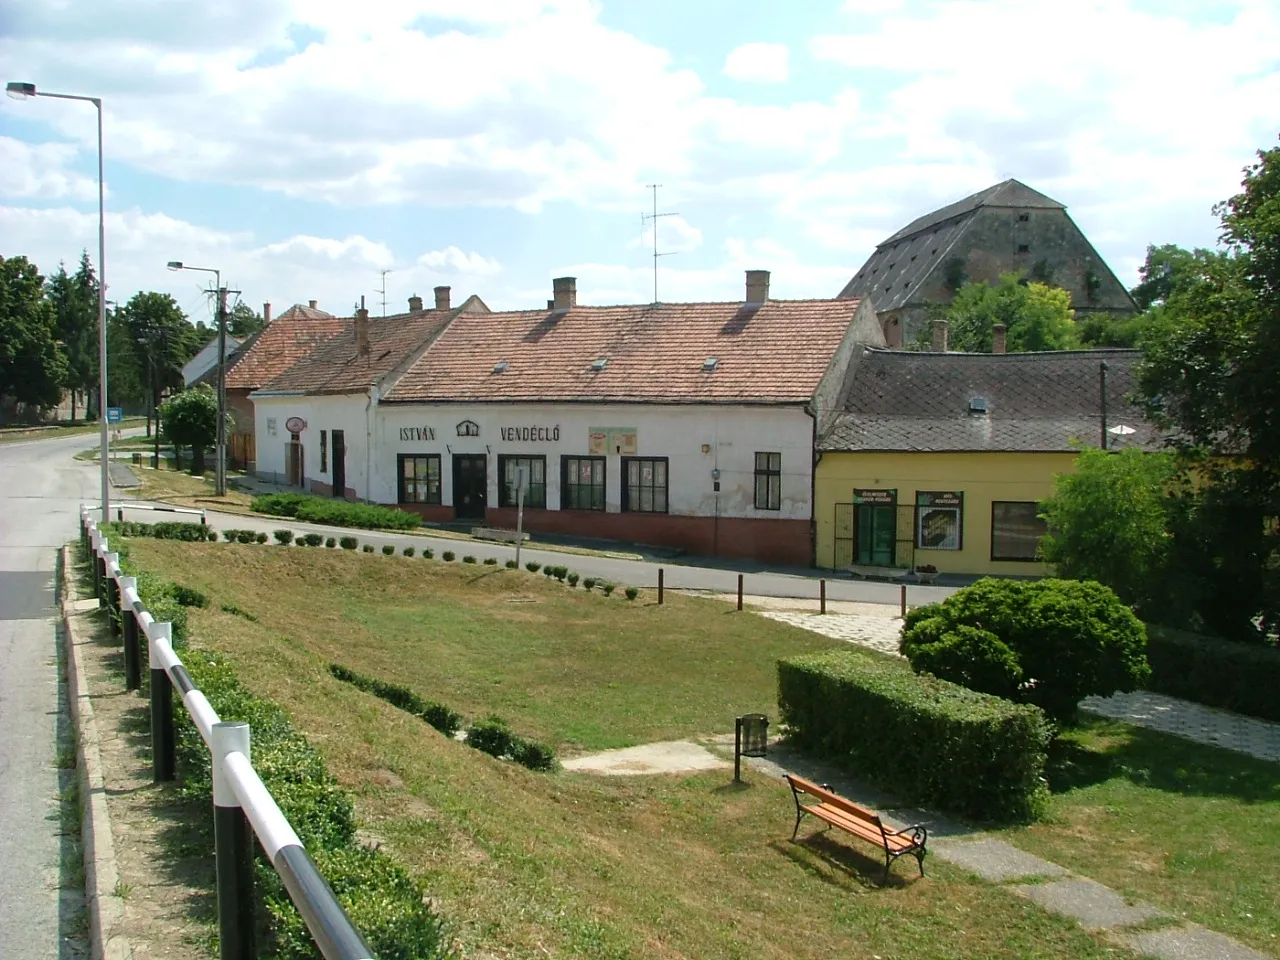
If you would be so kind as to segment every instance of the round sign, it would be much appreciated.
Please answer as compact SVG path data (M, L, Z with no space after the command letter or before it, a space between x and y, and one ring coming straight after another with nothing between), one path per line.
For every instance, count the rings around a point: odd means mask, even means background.
M300 433L306 429L307 424L304 419L295 416L287 419L285 425L288 432L294 434Z

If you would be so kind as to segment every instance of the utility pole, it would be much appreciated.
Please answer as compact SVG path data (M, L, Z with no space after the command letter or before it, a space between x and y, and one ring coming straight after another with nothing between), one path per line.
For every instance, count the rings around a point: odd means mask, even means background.
M218 408L215 477L215 496L224 497L226 493L226 312L227 288L219 286L217 292L218 360L217 394Z
M654 304L658 304L658 261L660 256L672 255L672 253L660 253L658 249L658 220L662 217L675 216L679 213L671 212L658 213L657 206L657 191L661 184L648 184L647 188L653 190L653 214L641 214L642 224L652 220L653 228L653 246Z
M1109 368L1107 361L1101 361L1099 367L1101 421L1100 446L1103 451L1108 450L1108 427L1107 422L1108 418L1107 401L1107 372Z

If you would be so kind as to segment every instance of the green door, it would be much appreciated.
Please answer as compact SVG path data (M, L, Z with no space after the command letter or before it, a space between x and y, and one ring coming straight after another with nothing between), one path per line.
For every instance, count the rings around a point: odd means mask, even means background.
M896 534L896 506L886 504L858 504L855 524L857 542L856 563L862 565L892 566L894 561Z

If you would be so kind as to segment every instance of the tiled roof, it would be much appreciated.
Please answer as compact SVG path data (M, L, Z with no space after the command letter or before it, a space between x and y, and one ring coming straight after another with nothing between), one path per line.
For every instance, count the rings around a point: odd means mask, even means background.
M1134 368L1140 354L1135 350L1089 350L1014 354L980 354L908 352L858 347L849 369L844 408L823 425L819 449L834 451L1070 451L1074 440L1097 446L1101 434L1099 362L1107 361L1108 425L1130 427L1131 434L1108 433L1108 447L1159 447L1161 438L1126 396L1134 389ZM971 402L979 398L986 401L987 413L970 412Z
M315 319L291 318L282 314L246 341L229 367L226 380L227 389L256 390L273 380L315 349L319 345L351 325L351 320L331 317Z
M429 311L369 319L369 353L363 357L357 352L353 321L345 318L343 331L321 344L262 387L263 393L345 393L360 392L404 362L444 328L456 311Z
M982 206L1057 209L1066 209L1065 205L1029 187L1015 179L1008 179L916 219L883 242L880 247L892 244L949 220L972 212Z
M386 394L387 402L461 401L742 402L803 402L811 398L848 330L859 304L851 300L767 301L762 304L698 303L573 308L561 313L544 310L459 316Z
M331 313L309 305L295 304L277 316L277 319L326 319L335 317Z

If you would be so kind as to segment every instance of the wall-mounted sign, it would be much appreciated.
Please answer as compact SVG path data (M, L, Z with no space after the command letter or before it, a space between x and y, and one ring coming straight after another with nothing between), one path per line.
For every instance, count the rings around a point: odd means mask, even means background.
M434 429L430 427L401 427L399 433L401 441L435 441Z
M633 427L589 427L588 453L595 455L615 454L634 455L638 452L637 430Z
M292 434L297 434L303 432L307 426L307 422L301 417L294 416L287 419L285 426L287 431Z
M927 549L958 550L962 549L962 526L963 494L956 492L917 492L917 547Z
M552 426L531 426L512 426L500 428L500 435L503 442L558 442L560 438L560 430L558 425Z
M274 436L277 434L277 418L266 418L266 428L269 435Z
M858 504L891 505L896 504L896 489L854 489L853 494L853 503Z
M476 437L480 435L480 428L479 424L471 420L465 420L458 423L456 428L458 437Z

